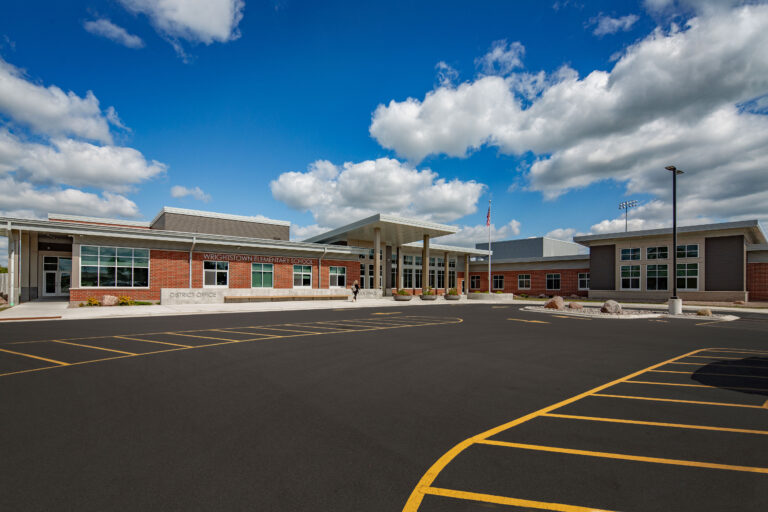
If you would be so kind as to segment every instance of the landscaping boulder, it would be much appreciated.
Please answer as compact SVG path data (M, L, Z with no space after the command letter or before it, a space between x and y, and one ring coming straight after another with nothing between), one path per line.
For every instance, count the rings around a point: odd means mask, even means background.
M583 306L580 304L575 302L571 302L568 304L568 308L571 309L575 310L579 310L583 309Z
M110 295L106 295L102 296L100 303L101 302L102 306L114 306L118 304L118 297Z
M551 299L545 303L544 307L548 309L563 310L565 309L565 306L563 298L559 296L556 296Z
M742 300L738 300L734 302L734 304L739 305L745 305L745 301Z
M617 302L613 300L607 300L601 308L601 312L605 313L614 314L622 314L622 309L621 305Z
M712 316L712 314L713 314L711 310L707 308L702 308L698 310L697 311L697 315L700 316Z

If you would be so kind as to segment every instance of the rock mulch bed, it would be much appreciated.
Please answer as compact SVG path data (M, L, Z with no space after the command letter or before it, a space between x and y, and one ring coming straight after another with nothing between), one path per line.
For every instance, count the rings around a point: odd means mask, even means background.
M632 310L624 309L620 314L608 313L602 312L600 307L587 306L580 309L573 309L567 308L563 310L549 309L542 306L527 306L522 309L526 311L581 317L616 319L638 319L661 318L678 318L702 320L715 321L731 321L739 318L732 315L713 314L710 316L703 317L699 315L695 311L685 312L680 315L669 315L666 311Z

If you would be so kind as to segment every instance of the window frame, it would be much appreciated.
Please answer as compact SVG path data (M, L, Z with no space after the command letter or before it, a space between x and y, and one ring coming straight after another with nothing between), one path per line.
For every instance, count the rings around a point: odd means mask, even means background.
M669 291L669 264L654 264L646 266L646 274L645 278L646 282L646 291ZM658 279L666 279L666 288L660 288L658 284ZM667 276L662 276L658 275L659 267L664 267ZM656 282L655 288L650 286L650 280L655 278ZM657 267L652 269L651 267Z
M639 261L641 258L641 251L639 247L634 248L620 248L620 261ZM625 259L625 250L627 256Z
M577 276L577 289L580 290L587 290L588 292L591 282L590 284L591 275L590 277L590 272L585 272L587 273L578 273ZM586 281L586 285L584 288L582 285L582 281ZM581 276L586 276L584 277Z
M470 290L475 289L480 289L480 276L476 275L470 275Z
M546 290L553 291L560 290L562 285L561 274L559 273L547 273L546 275L545 282ZM550 286L550 279L557 281L558 287L556 288Z
M225 261L207 260L203 260L202 268L203 272L203 288L229 288L229 263L231 262ZM220 263L226 265L226 276L227 284L225 285L213 284L215 285L207 285L205 282L206 273L211 272L215 272L215 277L214 281L217 281L218 275L222 270L218 268ZM205 266L206 263L215 263L215 269L206 269Z
M518 285L518 290L530 290L531 288L532 279L531 274L519 274L517 275ZM521 286L521 281L527 281L528 285L529 286Z
M699 258L699 244L698 243L694 244L685 244L676 246L676 253L677 259L684 259ZM682 247L682 256L680 250Z
M504 275L502 274L493 274L492 277L492 289L495 290L503 290L504 288ZM497 286L497 279L501 281L501 286Z
M313 282L312 273L313 275L312 265L307 265L293 264L293 278L292 282L293 284L293 288L311 289ZM302 283L303 281L303 276L309 275L309 285L296 285L296 278L297 274L302 276ZM297 267L301 268L301 271L297 273ZM305 270L307 267L309 270L307 273Z
M78 288L89 289L131 289L142 290L151 288L151 252L150 248L134 247L104 246L83 244L79 246L78 277ZM115 271L115 285L111 286L101 285L101 248L115 249L114 265L104 265L103 268L113 268ZM131 285L118 286L118 268L130 268L128 267L119 265L119 258L118 254L120 249L125 250L131 250ZM83 267L92 267L96 268L96 286L82 285L83 271ZM83 248L96 248L96 264L83 265ZM133 286L134 276L136 268L141 269L146 269L147 275L146 281L147 286ZM146 267L140 266L136 267L136 250L141 251L146 251L146 257L139 256L138 259L146 259L147 262ZM70 270L70 274L73 272L74 268Z
M669 259L669 246L654 246L652 247L646 247L646 260L665 260ZM663 249L663 257L659 255L661 249ZM655 252L651 253L651 251L652 250Z
M633 291L640 291L642 283L642 269L641 265L620 265L620 290ZM638 273L637 278L631 275L625 278L623 274L624 274L624 268L628 268L631 273L635 267ZM630 279L630 285L632 284L632 280L637 279L637 287L624 287L624 279Z
M678 291L699 291L699 265L698 261L693 263L678 263L677 268L675 273L675 277ZM684 270L687 274L689 267L693 266L696 268L696 272L695 277L692 277L686 274L686 275L680 278L678 276L679 267L684 266ZM683 287L679 286L678 279L684 279L687 286L689 279L696 279L696 288Z
M347 281L346 276L346 266L329 266L329 288L346 288ZM338 277L343 276L344 284L342 285L338 285ZM333 277L336 277L336 282L337 284L333 284ZM340 274L338 271L339 269L343 270ZM333 272L335 268L336 272Z
M274 265L270 263L261 263L253 262L251 265L251 288L259 288L261 289L266 288L270 289L274 288ZM271 274L271 285L269 286L254 286L253 281L254 273L258 273L257 272L262 274L262 284L264 274L268 273ZM261 270L254 270L254 265L261 265ZM263 268L267 266L271 269L267 272Z

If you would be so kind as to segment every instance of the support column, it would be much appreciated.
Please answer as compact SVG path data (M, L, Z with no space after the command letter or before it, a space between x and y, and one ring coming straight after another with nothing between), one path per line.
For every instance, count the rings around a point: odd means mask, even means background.
M403 281L402 282L403 270L403 256L400 245L397 248L397 265L396 282L396 286L397 290L402 289Z
M470 255L465 253L464 272L464 282L465 294L469 295L470 291L470 278L469 273Z
M374 282L373 289L381 289L380 282L380 276L381 256L380 252L381 248L381 231L378 227L374 229Z
M429 286L429 262L430 254L429 243L430 239L429 235L425 234L423 238L422 263L422 291L425 291Z
M8 288L8 302L9 306L14 306L17 302L15 299L15 290L16 286L15 279L16 275L15 260L15 238L9 222L8 227L8 277L9 281Z
M391 274L392 266L392 247L388 245L385 245L383 270L384 272L383 281L385 290L389 290L396 286L392 281L392 272Z
M450 271L449 262L448 257L449 259L449 253L445 251L444 256L444 294L447 295L449 288L449 277Z

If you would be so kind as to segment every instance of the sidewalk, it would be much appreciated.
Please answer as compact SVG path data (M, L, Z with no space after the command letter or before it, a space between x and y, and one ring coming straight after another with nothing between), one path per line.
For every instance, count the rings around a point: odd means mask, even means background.
M423 301L417 298L404 302L396 302L390 296L378 299L361 299L356 302L348 301L305 301L223 304L156 305L146 306L80 307L70 309L66 301L33 301L0 311L0 324L13 321L52 320L75 320L105 318L118 318L225 313L252 313L278 311L375 308L390 307L427 307L437 305L463 306L469 304L482 304L499 306L508 305L543 305L544 301L520 300L468 300L463 298L459 301L447 301L441 298L434 301ZM704 307L719 312L768 314L768 310L734 307L725 307L694 305L682 306L685 311L695 311ZM627 309L667 310L666 304L632 304L621 304ZM575 301L586 307L599 307L600 303Z

